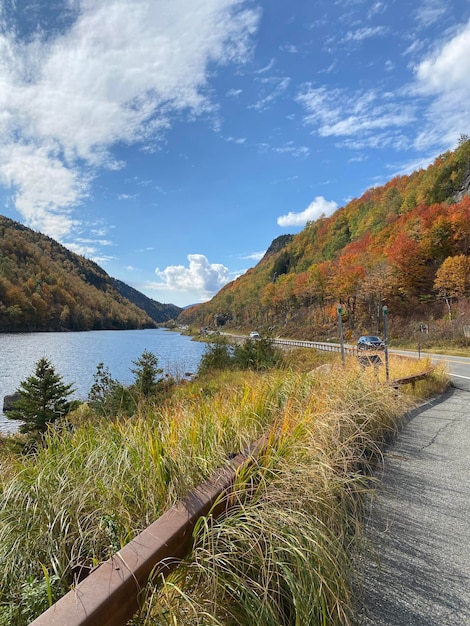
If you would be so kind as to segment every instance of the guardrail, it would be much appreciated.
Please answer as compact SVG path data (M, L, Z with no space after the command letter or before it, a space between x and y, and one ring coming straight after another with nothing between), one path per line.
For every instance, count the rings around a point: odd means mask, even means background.
M271 343L281 345L289 345L297 347L313 348L324 351L337 352L341 352L341 344L332 344L325 342L318 342L298 340L282 339L274 338ZM344 346L344 352L352 355L356 354L356 349L348 346Z
M398 389L402 385L412 384L414 388L416 382L424 379L433 373L434 369L433 366L427 370L418 374L412 375L399 379L394 380L389 382L389 386L390 385Z
M194 490L183 500L172 507L157 520L110 558L95 569L68 593L32 622L29 626L124 626L139 608L139 601L149 580L163 573L167 574L176 568L189 551L192 543L192 533L197 520L210 512L215 517L228 508L227 499L222 497L230 492L238 471L254 461L266 444L268 437L263 437L245 452L237 455L228 462L226 467L219 469L210 479Z

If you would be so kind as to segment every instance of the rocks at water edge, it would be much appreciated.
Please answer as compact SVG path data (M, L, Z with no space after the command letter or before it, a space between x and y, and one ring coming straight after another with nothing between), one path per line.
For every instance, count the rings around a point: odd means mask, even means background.
M17 392L14 393L9 395L5 395L3 401L3 412L6 412L12 410L15 402L20 399L21 395Z

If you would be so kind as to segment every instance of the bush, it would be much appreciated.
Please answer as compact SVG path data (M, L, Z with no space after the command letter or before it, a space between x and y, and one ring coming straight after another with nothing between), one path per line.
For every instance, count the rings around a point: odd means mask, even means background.
M232 355L233 350L226 340L222 338L214 342L207 344L204 354L202 355L198 369L198 374L205 374L217 370L232 369L233 364Z
M222 338L208 345L205 352L202 356L198 370L198 374L203 374L218 370L216 371L231 369L251 370L258 371L270 369L281 364L283 360L282 352L274 347L273 343L268 338L250 339L245 340L242 344L234 347L227 343L226 339Z
M102 362L97 365L97 369L94 376L94 382L88 395L88 404L93 411L99 416L115 416L121 413L130 413L132 404L129 392L116 380L112 378L109 370Z
M266 338L261 338L254 340L248 339L242 344L235 347L233 359L235 367L242 369L251 369L257 371L269 369L280 365L283 359L281 351L275 347L270 339Z

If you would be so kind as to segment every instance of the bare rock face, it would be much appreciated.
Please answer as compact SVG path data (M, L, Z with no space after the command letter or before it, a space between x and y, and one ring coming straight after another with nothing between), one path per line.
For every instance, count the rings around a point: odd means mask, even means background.
M454 196L455 201L458 202L462 200L466 195L470 195L470 160L469 162L466 174L464 178L461 186L457 193Z

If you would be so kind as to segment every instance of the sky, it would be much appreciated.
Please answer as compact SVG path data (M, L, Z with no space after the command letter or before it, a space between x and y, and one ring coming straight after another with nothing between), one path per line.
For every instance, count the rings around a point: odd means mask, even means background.
M461 135L470 135L470 3L466 0L39 0L0 0L0 213L53 238L71 250L97 262L105 271L157 301L184 306L210 299L222 287L257 263L276 236L300 232L307 222L332 213L369 188L428 165L442 152L455 148Z

